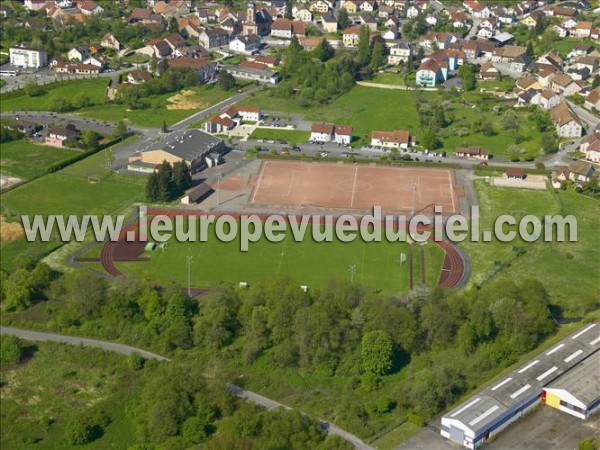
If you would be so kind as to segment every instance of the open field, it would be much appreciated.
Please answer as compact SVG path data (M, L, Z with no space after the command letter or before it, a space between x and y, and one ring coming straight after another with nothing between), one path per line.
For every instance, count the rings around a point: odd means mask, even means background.
M188 88L184 91L157 95L149 97L150 107L146 109L129 110L125 106L106 101L105 95L108 79L104 78L99 79L81 80L62 82L58 84L45 86L45 92L42 96L30 97L24 94L17 96L13 94L3 95L0 104L0 111L8 111L51 110L53 100L59 98L72 100L83 96L87 96L92 106L77 110L72 113L100 120L113 122L123 120L133 125L160 128L165 120L169 126L189 116L198 110L207 108L231 96L236 91L224 91L214 84Z
M86 96L92 104L99 105L104 103L106 90L109 80L106 78L99 78L95 79L91 79L68 81L44 86L44 94L36 97L31 97L23 93L18 96L11 94L1 96L0 107L0 111L51 110L52 101L57 98L66 99L73 99L82 96Z
M21 178L27 180L45 173L47 168L52 164L69 158L81 152L80 150L65 148L58 148L34 144L26 140L19 140L1 144L0 161L0 169L2 173Z
M306 131L297 130L275 129L256 128L250 137L252 139L277 140L285 140L289 143L301 144L307 142L310 136L310 132Z
M446 118L452 121L451 125L440 130L439 134L444 144L443 149L451 155L456 147L469 145L487 147L492 154L498 157L510 157L506 149L514 142L513 132L503 129L500 123L502 115L491 112L493 106L501 106L502 102L492 97L473 92L463 95L471 103L463 102L463 96L449 93L392 90L355 86L352 90L325 106L300 107L293 100L270 97L268 92L262 91L247 98L242 104L259 106L264 109L280 111L286 113L304 113L307 120L328 122L340 125L353 125L355 139L353 146L369 145L372 130L390 131L395 129L408 130L419 139L423 131L420 124L416 107L417 102L429 102L433 104L440 104L444 101L450 102L445 109ZM541 144L541 135L529 118L529 112L521 110L515 110L520 119L523 141L520 145L525 149L525 155L535 156L539 155ZM474 120L480 118L484 112L492 124L495 134L491 136L471 132L470 127ZM463 136L456 136L457 129L466 129L467 134ZM480 105L474 108L470 105L476 102Z
M219 241L211 226L207 242L188 243L171 240L165 250L158 249L153 252L145 252L143 256L150 257L150 261L116 262L116 267L125 274L146 274L158 281L174 281L182 285L187 285L186 255L192 254L194 261L191 271L191 283L193 287L208 287L219 281L255 283L265 278L283 274L291 276L300 283L316 289L331 279L351 279L350 266L357 266L354 281L389 293L406 291L408 287L408 262L400 262L401 253L408 254L408 243L377 242L365 243L358 239L350 243L342 243L336 239L332 242L317 243L312 238L312 227L308 226L303 242L296 242L290 229L287 230L285 239L281 242L273 243L264 238L255 243L250 244L248 252L240 252L239 237L228 243ZM432 271L427 280L437 284L444 252L435 244L427 242L427 263L426 272ZM420 285L420 267L415 269L415 283Z
M17 365L3 365L1 370L2 384L2 401L1 418L3 424L0 443L3 448L25 448L56 449L72 448L64 437L65 427L70 420L90 410L91 406L102 407L113 421L104 429L104 435L85 447L92 449L126 448L135 443L132 423L125 412L126 402L135 394L136 375L126 367L126 358L97 349L86 349L50 343L31 345L32 357Z
M134 202L142 199L145 179L116 174L109 171L105 163L110 149L106 149L55 173L52 173L9 191L1 196L2 208L12 214L40 214L44 215L53 214L113 214ZM90 176L96 177L100 180L94 184L88 181Z
M367 80L369 82L383 84L397 85L401 86L405 86L404 76L397 73L389 72L385 72L383 73L378 73L374 75L371 79Z
M133 125L160 128L165 120L168 126L176 123L196 112L211 106L229 97L233 93L221 90L218 86L213 84L189 88L179 93L170 93L149 97L150 108L145 109L129 110L123 105L108 103L93 107L82 109L78 113L84 116L101 120L112 121L123 120Z
M454 174L450 170L408 169L392 167L291 162L264 161L251 199L251 203L268 206L285 207L312 207L332 209L341 213L353 210L368 212L376 205L386 212L405 212L420 211L434 204L442 206L444 211L456 212L458 204L454 187ZM412 193L415 188L414 205L412 203Z
M470 257L472 269L471 283L482 283L496 272L495 261L510 265L496 274L498 278L507 278L518 282L527 278L534 278L542 282L550 294L554 303L560 305L570 314L576 314L581 306L594 300L597 290L597 282L600 271L600 242L597 237L597 231L600 226L600 205L598 201L577 194L571 191L557 192L491 187L482 181L476 181L481 217L481 229L492 230L492 221L501 214L513 214L517 220L527 214L532 214L538 217L549 214L573 215L577 218L578 232L578 242L542 242L528 243L518 240L513 243L489 242L464 242L459 245ZM522 247L526 253L518 257L512 247Z

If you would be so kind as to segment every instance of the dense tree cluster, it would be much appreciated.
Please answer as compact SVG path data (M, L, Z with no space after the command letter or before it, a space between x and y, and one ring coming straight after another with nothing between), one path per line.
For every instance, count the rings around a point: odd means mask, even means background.
M172 165L168 162L164 161L156 172L154 172L148 177L146 185L146 197L149 202L168 202L179 197L188 189L192 186L192 179L189 166L184 161L176 162Z

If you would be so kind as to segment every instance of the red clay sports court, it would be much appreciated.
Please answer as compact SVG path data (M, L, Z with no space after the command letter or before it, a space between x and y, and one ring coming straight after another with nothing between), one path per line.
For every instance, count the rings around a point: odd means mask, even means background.
M407 168L388 166L367 166L355 164L332 164L300 162L263 161L250 201L251 204L265 206L320 208L326 208L342 210L349 212L362 212L369 211L376 205L381 206L383 211L408 213L412 211L413 193L414 189L414 209L418 212L434 205L442 205L444 213L457 213L459 208L454 174L451 170L422 168Z

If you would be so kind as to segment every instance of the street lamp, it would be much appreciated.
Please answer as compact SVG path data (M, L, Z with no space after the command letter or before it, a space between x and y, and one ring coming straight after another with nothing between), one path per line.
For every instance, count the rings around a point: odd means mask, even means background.
M217 209L219 208L220 204L220 181L222 177L222 173L221 172L217 172L216 174L217 184Z

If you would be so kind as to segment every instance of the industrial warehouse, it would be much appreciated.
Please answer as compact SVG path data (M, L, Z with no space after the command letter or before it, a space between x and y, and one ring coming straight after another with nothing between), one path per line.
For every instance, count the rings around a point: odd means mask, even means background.
M476 448L518 419L539 403L543 403L585 420L600 407L600 326L594 322L566 338L549 350L539 355L525 365L515 370L499 381L473 396L441 418L441 435L470 449Z

